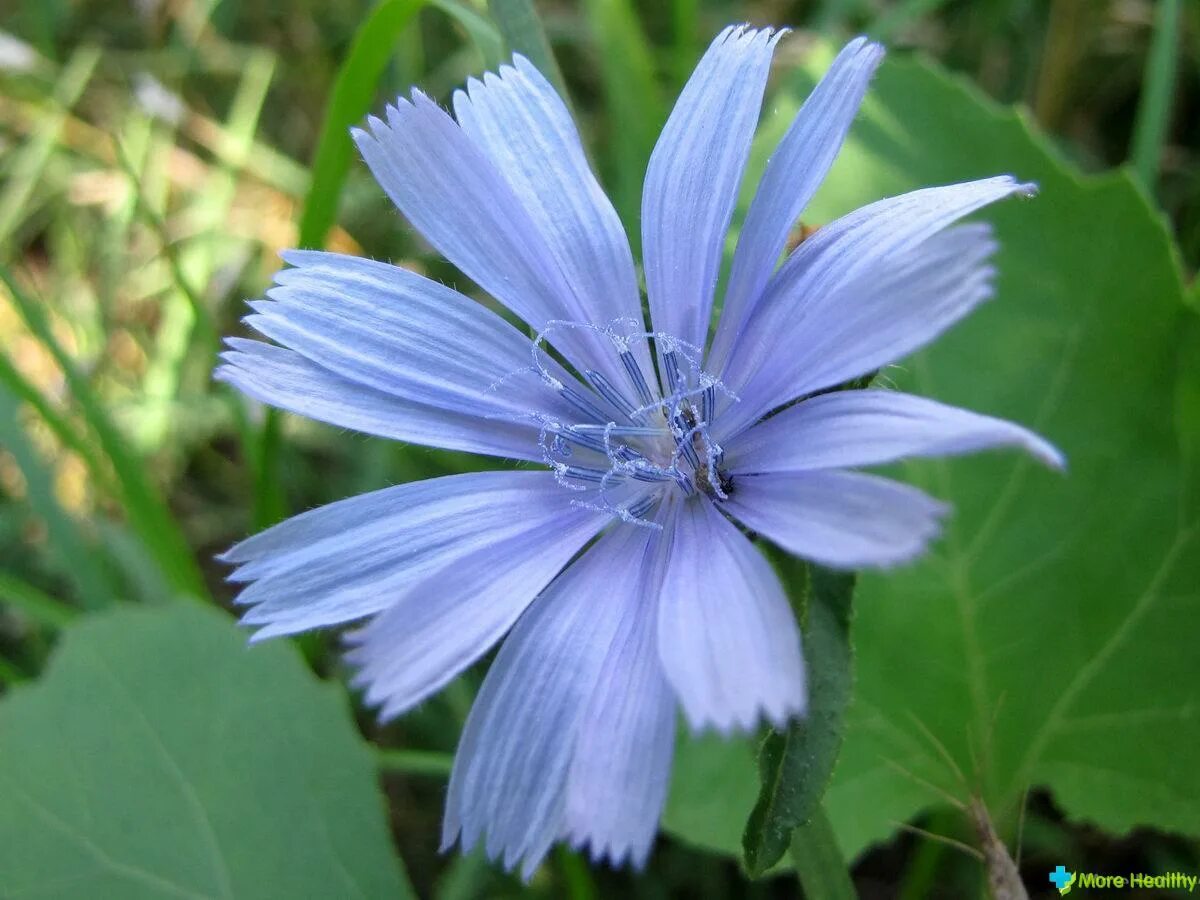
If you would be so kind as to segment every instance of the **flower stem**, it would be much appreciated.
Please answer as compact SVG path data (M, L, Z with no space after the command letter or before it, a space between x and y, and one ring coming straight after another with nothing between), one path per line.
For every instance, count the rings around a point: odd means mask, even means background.
M377 748L375 753L377 766L383 772L445 778L450 775L453 759L451 754L434 751L383 749Z
M835 835L826 815L824 808L820 806L809 821L795 830L792 837L791 853L805 896L809 900L855 900L858 896Z

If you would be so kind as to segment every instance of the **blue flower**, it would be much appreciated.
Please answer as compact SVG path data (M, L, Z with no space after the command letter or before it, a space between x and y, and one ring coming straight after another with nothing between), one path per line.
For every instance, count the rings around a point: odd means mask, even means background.
M678 707L692 728L743 731L805 714L806 693L800 634L779 579L737 523L800 556L836 568L892 566L915 558L935 536L946 507L911 487L853 470L900 459L1014 445L1057 467L1062 457L1045 441L1017 425L888 390L829 391L924 346L991 295L993 239L986 224L953 224L986 204L1034 189L1007 176L922 190L867 206L819 229L777 266L795 222L833 162L883 50L862 38L844 48L771 157L741 231L714 336L708 340L718 272L779 32L736 27L720 33L688 81L656 146L647 171L642 210L647 325L628 239L589 165L567 109L543 76L523 57L454 94L454 119L419 91L353 135L373 174L412 225L469 279L528 325L535 338L455 290L382 262L297 250L247 322L274 344L233 338L217 375L257 400L328 423L408 442L525 461L529 470L462 474L395 486L307 512L240 543L227 553L255 639L358 621L347 652L367 701L391 718L422 702L504 639L461 736L446 806L443 842L476 845L530 874L555 841L568 841L614 863L646 861L666 795Z

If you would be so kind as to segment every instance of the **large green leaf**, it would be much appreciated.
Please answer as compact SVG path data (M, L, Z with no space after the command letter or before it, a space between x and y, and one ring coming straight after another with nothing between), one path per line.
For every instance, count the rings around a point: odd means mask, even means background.
M1000 237L998 297L922 354L882 373L884 382L1034 426L1066 451L1070 472L1058 476L1009 453L907 466L895 474L954 504L955 512L931 556L914 567L862 578L856 600L857 677L848 735L825 805L843 848L852 856L949 792L960 799L979 791L1003 829L1011 828L1023 791L1034 785L1049 787L1066 815L1120 833L1140 824L1200 834L1200 773L1193 761L1200 740L1200 656L1193 645L1200 607L1195 458L1180 449L1197 446L1181 432L1196 385L1196 333L1184 320L1183 287L1171 239L1162 221L1125 172L1087 179L1072 171L1018 114L999 109L962 83L918 61L885 63L846 149L804 219L816 225L868 201L917 187L1009 172L1042 185L1037 200L1008 202L987 213ZM709 809L741 815L752 768L744 749L704 785L687 783L706 763L688 757L675 787L669 826L692 841L736 853L727 829L679 815L680 799L703 792ZM798 105L781 95L757 156L760 162ZM802 98L813 80L807 72L795 95ZM823 70L827 57L811 62L812 73ZM689 757L712 751L687 744Z
M756 804L760 789L760 780L755 761L755 749L747 739L724 740L715 733L692 737L682 725L674 761L672 785L662 820L663 829L694 846L739 856L742 852L742 836L747 819Z
M911 61L887 67L850 142L813 209L819 221L878 196L926 185L1010 171L1041 184L1037 200L1004 204L990 215L1002 244L998 298L920 356L888 373L898 386L1035 426L1066 452L1070 472L1060 477L1010 454L905 467L905 477L955 504L946 535L929 559L904 571L862 579L857 606L858 681L848 740L826 804L846 850L854 852L937 798L917 777L963 796L977 788L1003 821L1031 785L1048 786L1067 815L1119 833L1141 824L1200 834L1200 772L1193 763L1200 736L1200 657L1193 642L1200 609L1200 561L1197 507L1183 502L1192 460L1182 457L1174 414L1177 361L1187 339L1182 281L1167 228L1125 173L1083 180L1064 165L1016 114L999 111L958 82ZM954 774L944 753L966 774L966 784Z
M317 681L286 642L246 648L244 634L211 608L183 606L99 614L68 630L42 682L14 691L0 707L0 895L54 898L202 898L405 897L413 895L391 848L370 754L355 732L343 693Z

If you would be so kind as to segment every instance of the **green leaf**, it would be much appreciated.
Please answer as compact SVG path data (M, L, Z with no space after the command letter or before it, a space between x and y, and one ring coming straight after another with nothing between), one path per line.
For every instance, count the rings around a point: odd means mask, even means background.
M754 749L746 738L727 740L713 734L692 736L681 726L673 767L672 785L662 820L663 829L690 845L730 855L740 855L742 833L748 816L755 805L759 791L759 778L756 770Z
M290 643L282 642L246 648L245 637L224 615L206 607L182 605L98 614L69 629L42 680L13 690L0 704L0 879L5 895L126 900L169 898L414 897L391 848L370 752L356 734L344 694L307 672Z
M1176 413L1180 435L1181 451L1190 461L1200 460L1200 309L1194 309L1184 320L1181 330L1181 347L1176 395ZM1200 502L1200 483L1192 483L1190 495L1183 498L1185 504Z
M999 237L997 297L921 354L881 373L898 387L1029 425L1059 445L1069 458L1069 472L1058 476L1011 452L911 464L892 474L954 504L945 534L926 560L898 571L861 577L855 603L856 682L843 749L824 805L843 850L851 857L924 809L981 795L1003 836L1012 840L1021 798L1031 786L1047 787L1066 816L1121 834L1139 825L1200 834L1200 770L1191 763L1200 738L1200 661L1190 624L1200 617L1200 547L1195 486L1200 480L1193 402L1200 393L1196 330L1189 326L1177 256L1163 221L1126 172L1086 179L1070 168L1019 114L1001 109L963 83L924 63L904 59L886 62L826 185L803 216L816 225L870 201L919 187L1009 172L1042 185L1035 200L1007 202L986 213ZM692 842L736 853L725 824L683 814L686 799L703 793L709 816L735 819L743 813L748 767L732 755L722 770L710 745L678 770L666 825ZM779 95L754 159L759 166L832 54L812 60L792 97Z
M793 591L804 592L803 639L809 683L809 706L806 718L793 723L785 732L771 731L764 741L759 756L761 784L758 800L746 824L742 842L745 865L751 877L761 877L787 853L793 830L810 820L818 812L843 740L845 710L850 698L852 679L852 656L850 630L854 577L785 558L778 563Z
M883 67L848 145L806 217L816 224L870 200L922 186L1009 172L1041 184L1037 200L1006 203L988 213L1000 240L998 297L920 355L885 372L898 387L1031 425L1065 450L1071 470L1059 476L1009 453L908 465L899 476L952 503L955 511L931 556L914 566L860 580L856 620L857 684L846 745L825 804L844 847L852 855L948 792L962 801L979 792L1003 831L1012 829L1022 794L1031 786L1047 786L1066 815L1120 834L1139 825L1200 834L1200 770L1190 763L1200 739L1200 660L1189 624L1200 614L1197 506L1183 500L1197 473L1196 459L1183 456L1175 409L1177 361L1187 340L1181 274L1165 224L1125 172L1085 180L1064 163L1019 115L999 109L964 84L916 61L899 60Z
M425 0L381 0L357 31L348 55L338 71L319 137L312 168L312 177L299 224L299 243L300 247L321 248L336 218L341 191L351 163L353 147L348 129L366 116L374 99L377 85L389 60L398 37L425 4Z
M569 102L564 80L552 52L543 27L532 0L488 0L488 8L510 50L523 55L544 75L551 81L564 101Z

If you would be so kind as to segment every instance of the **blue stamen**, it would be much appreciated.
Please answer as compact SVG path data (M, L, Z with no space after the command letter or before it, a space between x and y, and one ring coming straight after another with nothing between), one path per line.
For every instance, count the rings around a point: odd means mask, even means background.
M602 439L597 438L585 433L580 433L576 427L567 427L555 433L555 442L569 442L585 448L606 455L607 450Z
M571 426L573 430L583 434L593 433L607 434L618 437L654 437L666 434L663 429L644 426L621 426L613 424L603 425L582 424Z
M669 393L674 394L678 391L681 381L680 371L678 365L678 356L675 350L668 350L663 356L663 366Z
M596 422L605 422L609 417L602 412L595 404L569 386L563 385L559 390L560 395L579 411Z
M585 370L585 376L598 393L618 410L628 418L633 416L634 408L604 376L593 370Z
M650 495L624 508L624 511L634 518L641 518L657 503L659 498L655 495Z
M699 467L700 462L699 458L690 442L690 435L686 437L678 444L677 451L694 469Z
M711 384L704 388L701 398L701 418L704 423L712 423L715 404L715 386Z
M572 454L572 450L567 444L562 435L559 433L554 436L551 447L551 452L561 456L568 457Z
M646 483L660 483L673 480L676 480L676 475L670 471L651 466L647 467L635 467L628 471L628 476L635 480Z
M565 477L596 484L608 483L612 481L613 472L576 466L561 466L558 470L561 475Z
M701 492L717 499L727 499L726 476L719 468L725 452L708 434L708 427L717 413L717 390L733 397L721 382L704 373L699 364L700 350L661 333L649 332L636 335L658 343L658 378L648 382L635 354L627 348L629 336L615 337L615 332L604 330L615 342L629 383L617 383L596 370L582 369L585 385L573 380L567 386L540 368L544 380L578 412L580 421L556 421L542 416L541 444L545 460L563 487L582 495L574 504L607 512L622 520L660 529L660 525L635 517L652 508L664 495L658 490L650 490L650 496L623 506L609 498L609 490L635 483L650 485L673 484L687 497ZM573 447L600 455L601 461L576 454L575 465L570 464ZM569 323L554 323L564 327L585 327ZM639 407L632 406L631 399L642 402Z
M631 351L626 350L620 353L620 359L634 385L643 406L651 405L654 400L654 396L636 359Z
M678 487L682 490L686 497L695 494L694 488L689 478L677 470L674 470L674 478Z

